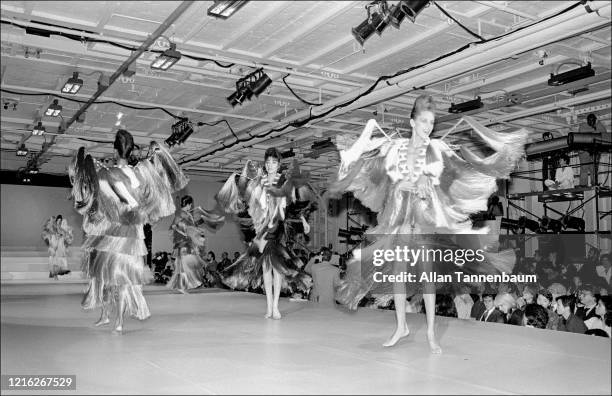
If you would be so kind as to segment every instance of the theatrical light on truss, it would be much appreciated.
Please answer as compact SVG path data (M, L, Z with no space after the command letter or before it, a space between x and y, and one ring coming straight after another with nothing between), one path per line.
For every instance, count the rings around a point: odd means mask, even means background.
M161 54L152 62L150 67L153 69L162 70L166 70L168 69L181 59L181 53L176 50L176 43L170 43L170 48L166 50Z
M28 155L29 151L23 142L20 147L17 149L16 154L18 156L26 156Z
M381 34L390 18L391 17L387 9L386 15L386 20L382 13L383 7L386 11L386 1L375 1L365 6L368 15L366 19L356 27L351 29L352 34L362 47L366 40L374 34L374 32ZM372 9L376 7L376 11ZM384 26L380 26L383 24L384 22Z
M72 77L68 79L68 80L63 87L61 91L63 93L71 94L75 94L80 90L83 85L83 80L79 78L79 74L78 72L74 72Z
M213 5L207 9L207 15L222 19L226 19L233 15L237 11L249 1L232 0L228 1L215 1Z
M286 159L284 158L288 158L295 157L295 153L293 149L294 148L290 148L290 149L281 153L281 158Z
M54 99L52 104L48 107L45 113L45 116L50 116L55 117L59 116L62 110L62 106L60 105L59 104L57 99Z
M418 14L425 8L429 5L430 1L428 0L409 0L405 1L400 1L399 4L400 7L408 19L413 23L414 23Z
M45 127L41 124L43 123L39 121L36 126L35 125L32 131L32 135L36 136L40 136L44 134L45 132Z
M500 228L503 229L509 230L515 232L518 230L519 226L519 221L517 220L506 218L501 218Z
M591 77L595 75L595 73L591 66L590 61L587 65L582 67L558 74L551 73L550 78L548 81L548 86L559 86L586 78Z
M402 9L399 3L391 6L389 10L390 15L389 20L389 24L394 27L394 28L399 29L400 25L404 19L406 15Z
M250 87L253 93L258 97L272 82L269 76L261 68L252 74L250 78L253 81L250 83Z
M518 228L522 230L524 234L524 230L527 229L534 233L537 232L540 226L538 222L534 220L528 219L524 216L520 216L518 220Z
M182 119L171 127L172 133L169 138L166 139L165 142L170 148L175 145L184 143L187 139L194 131L192 125L187 118Z
M458 104L451 103L451 107L448 109L449 113L455 113L455 114L469 111L477 109L483 107L483 104L480 96L476 98L476 99L462 103Z
M576 230L580 232L584 232L585 230L585 220L583 219L571 216L564 216L561 221L562 224L564 229L572 229Z

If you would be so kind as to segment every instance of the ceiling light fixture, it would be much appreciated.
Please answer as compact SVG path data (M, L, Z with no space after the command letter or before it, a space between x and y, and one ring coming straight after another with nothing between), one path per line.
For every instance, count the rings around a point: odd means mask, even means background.
M63 93L71 94L75 94L80 90L83 85L83 80L79 78L79 73L77 72L73 72L73 76L70 78L68 80L64 85L61 91Z
M483 107L483 104L479 95L476 99L462 103L458 104L451 103L451 106L448 111L455 114L469 111L477 109Z
M20 147L17 149L16 154L18 156L26 156L28 155L29 151L23 142Z
M57 99L54 99L52 104L50 105L49 106L45 113L46 116L50 116L55 117L59 116L62 110L62 106L60 105L59 104Z
M400 7L408 19L413 23L414 23L418 14L425 8L429 5L430 1L428 0L408 0L404 1L400 1L399 4Z
M232 0L228 1L214 1L214 3L207 11L207 15L217 18L226 19L230 17L248 2L244 0Z
M559 86L586 78L591 77L595 75L595 73L591 66L590 61L587 65L582 67L558 74L551 73L550 78L548 81L548 86Z
M36 136L40 136L44 134L45 132L45 127L43 126L41 121L39 121L36 126L35 125L32 131L32 135Z
M180 60L182 56L180 52L176 50L176 43L170 43L170 48L166 50L155 59L151 64L151 68L159 70L165 70L164 71L168 69Z

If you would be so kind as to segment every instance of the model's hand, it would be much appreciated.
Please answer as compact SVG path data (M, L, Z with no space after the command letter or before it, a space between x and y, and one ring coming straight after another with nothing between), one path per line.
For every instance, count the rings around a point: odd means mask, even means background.
M302 226L303 224L304 232L305 234L309 234L310 230L310 227L308 223L304 217L305 216L301 216Z
M253 241L256 245L257 246L260 253L263 253L265 247L267 243L267 240L264 238L267 236L267 232L266 232L259 238L257 238L253 239Z
M270 180L270 176L266 177L266 178L263 183L264 188L269 189L267 188L274 187L275 187L277 183L280 178L280 174L278 173L272 175L272 176Z

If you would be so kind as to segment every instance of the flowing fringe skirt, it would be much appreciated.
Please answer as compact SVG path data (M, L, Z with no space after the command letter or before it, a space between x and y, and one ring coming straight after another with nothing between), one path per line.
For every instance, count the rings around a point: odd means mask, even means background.
M201 278L201 270L203 263L199 257L193 254L177 254L175 260L175 266L173 274L166 287L170 289L183 290L193 289L201 286L203 282Z

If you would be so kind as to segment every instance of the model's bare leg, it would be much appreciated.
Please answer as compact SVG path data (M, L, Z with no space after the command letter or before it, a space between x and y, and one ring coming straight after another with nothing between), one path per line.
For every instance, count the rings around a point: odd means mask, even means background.
M272 270L271 266L267 266L269 267L263 271L263 278L267 304L267 308L265 318L270 318L273 314L273 299Z
M108 304L104 303L102 306L100 319L93 325L98 326L107 325L110 321L109 317L108 310L109 309Z
M429 294L423 294L423 298L425 305L426 314L427 322L427 337L430 347L431 353L438 354L443 353L439 345L436 341L435 336L434 322L435 320L435 302L436 294L427 293Z
M406 321L406 293L394 293L393 295L395 306L396 325L397 325L395 330L391 337L382 345L385 347L390 347L396 344L400 339L409 335L409 330Z
M125 312L127 303L126 299L127 295L127 286L121 286L119 289L117 300L118 298L117 309L117 316L115 324L115 328L113 329L113 333L117 334L121 334L122 332L124 317Z
M274 319L281 319L281 314L278 307L282 280L281 276L278 271L272 270L273 276L273 294L272 317Z

